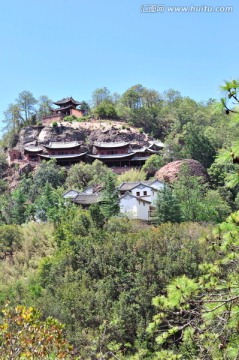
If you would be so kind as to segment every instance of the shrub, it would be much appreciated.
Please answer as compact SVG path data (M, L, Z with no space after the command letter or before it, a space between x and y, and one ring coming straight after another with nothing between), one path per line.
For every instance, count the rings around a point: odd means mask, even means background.
M55 120L52 124L52 128L53 126L54 128L58 126L58 124Z

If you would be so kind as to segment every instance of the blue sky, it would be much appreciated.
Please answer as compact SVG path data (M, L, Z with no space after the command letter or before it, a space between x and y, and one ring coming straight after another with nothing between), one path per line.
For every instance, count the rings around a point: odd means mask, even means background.
M47 95L55 101L63 97L72 96L79 100L89 101L94 89L105 86L112 92L122 93L131 86L140 83L145 86L162 92L170 88L178 90L185 96L189 96L198 101L221 97L219 87L225 79L239 78L238 57L238 25L239 5L238 0L207 0L203 3L199 0L162 0L155 2L143 0L106 0L102 1L96 0L5 0L0 2L0 84L1 88L0 109L0 120L9 103L14 102L20 91L29 90L36 97ZM143 4L159 4L180 6L199 5L218 6L233 6L233 12L227 13L197 12L184 13L180 12L143 13L139 10Z

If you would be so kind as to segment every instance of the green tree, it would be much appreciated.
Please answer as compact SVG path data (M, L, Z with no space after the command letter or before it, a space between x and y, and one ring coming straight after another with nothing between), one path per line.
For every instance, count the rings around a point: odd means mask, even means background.
M24 123L29 123L29 120L30 122L32 116L37 113L36 112L35 105L37 104L37 100L36 100L31 92L26 90L19 93L17 100L16 98L16 102L20 109L20 111L24 120Z
M42 118L50 114L51 113L51 109L53 104L51 99L47 96L45 95L43 95L39 97L38 102L38 106L37 117L40 122Z
M81 190L88 186L93 186L98 185L103 186L107 175L113 171L100 161L96 160L91 164L86 164L82 162L72 166L69 171L66 181L66 186L69 188L73 188Z
M12 198L11 213L11 222L14 224L22 224L27 220L27 216L26 212L27 206L26 201L27 199L21 188L17 188L12 194Z
M37 169L33 177L33 185L37 195L41 189L45 186L47 182L52 185L53 189L63 185L66 179L67 174L65 169L57 165L55 158L51 160L47 161L42 161L40 165Z
M103 228L103 227L105 223L105 217L103 213L102 214L102 209L100 204L96 203L96 204L91 205L89 209L92 220L96 228L99 229Z
M147 175L145 171L141 170L133 169L131 169L123 173L117 177L117 184L121 184L123 182L133 182L142 181L146 179L146 175Z
M100 104L95 107L94 112L100 119L109 119L107 118L115 119L118 117L117 114L115 107L113 103L107 100L104 100L100 102Z
M191 279L185 275L175 279L167 286L167 296L163 295L153 299L153 303L158 309L158 315L155 316L152 323L148 326L148 332L155 335L157 356L162 356L165 348L178 358L187 359L227 359L232 360L237 358L239 354L238 349L238 343L239 339L238 330L238 301L239 297L238 286L238 228L239 213L237 212L229 217L227 221L219 225L207 239L212 238L213 242L207 247L206 251L214 250L218 255L216 261L202 263L199 267L201 272L200 276Z
M15 225L1 225L0 228L0 251L6 258L7 253L10 253L12 256L13 251L14 251L20 247L22 234L19 227Z
M114 174L108 174L105 179L105 183L103 192L102 193L102 207L101 205L102 212L106 219L108 219L113 216L118 215L119 211L120 211L119 202L118 190L116 187L116 178Z
M166 222L181 222L182 218L181 212L180 205L177 198L176 197L173 193L172 189L168 186L164 186L163 190L158 192L157 201L156 199L155 208L155 223L160 224Z
M144 171L151 175L154 175L156 171L157 171L165 164L164 161L163 157L161 155L153 154L148 158L142 168L142 171Z
M108 101L111 102L111 98L110 91L105 87L101 88L97 88L92 94L92 97L93 107L97 107L98 105L104 101Z
M205 204L204 199L206 192L206 186L202 182L202 178L194 176L189 176L187 168L186 167L182 169L177 181L174 182L173 187L173 192L175 196L178 200L183 221L210 221L210 217L209 210L206 203Z
M24 122L24 120L21 114L21 110L19 105L11 103L8 107L6 111L4 113L4 118L3 123L7 124L6 125L4 128L4 130L9 132L12 131L13 131L14 134L19 131L19 130L21 126Z
M202 130L191 125L186 127L187 128L186 133L184 136L184 146L183 150L185 153L184 157L188 157L198 161L206 168L210 167L214 160L216 154L216 150L215 149L208 138L204 135Z

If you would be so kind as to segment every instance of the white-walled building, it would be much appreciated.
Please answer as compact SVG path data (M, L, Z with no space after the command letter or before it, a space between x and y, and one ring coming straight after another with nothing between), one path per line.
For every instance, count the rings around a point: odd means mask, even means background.
M120 198L120 212L127 215L130 219L138 219L147 221L150 220L151 204L151 202L135 196L127 192L127 193Z

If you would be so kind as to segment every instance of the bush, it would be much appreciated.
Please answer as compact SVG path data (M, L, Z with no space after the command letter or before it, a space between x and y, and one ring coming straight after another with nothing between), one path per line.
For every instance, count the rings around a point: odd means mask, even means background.
M53 126L54 128L58 126L58 123L54 121L52 124L52 128Z

